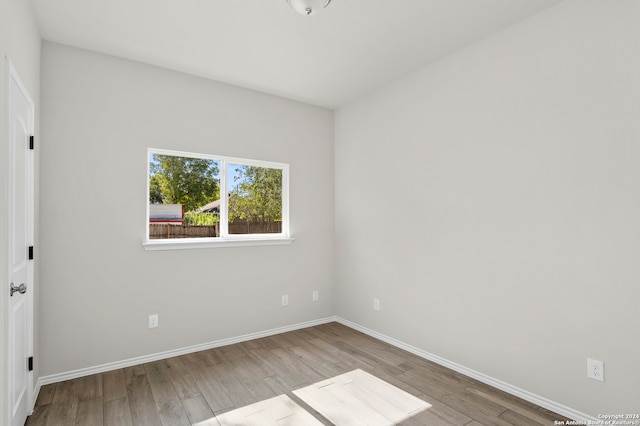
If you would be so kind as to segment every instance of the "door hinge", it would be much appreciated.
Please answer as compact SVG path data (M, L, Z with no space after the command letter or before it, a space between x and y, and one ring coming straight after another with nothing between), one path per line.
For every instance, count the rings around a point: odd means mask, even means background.
M34 150L34 137L33 135L29 137L29 148L30 150Z
M33 260L34 258L34 246L29 246L28 251L28 258L29 260Z
M33 356L32 356L28 358L28 371L33 371Z

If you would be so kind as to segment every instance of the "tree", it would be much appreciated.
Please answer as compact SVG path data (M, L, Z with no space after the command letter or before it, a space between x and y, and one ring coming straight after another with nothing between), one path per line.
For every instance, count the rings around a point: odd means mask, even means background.
M214 160L157 154L153 154L150 166L150 190L149 199L150 203L165 204L183 204L185 211L192 211L219 198L219 164Z
M163 196L158 177L155 173L150 178L150 183L149 188L150 194L150 198L149 202L152 204L163 204Z
M237 175L235 179L239 182L232 190L229 199L229 221L237 219L249 221L267 222L280 222L282 218L282 170L278 169L252 166L238 166L236 169Z

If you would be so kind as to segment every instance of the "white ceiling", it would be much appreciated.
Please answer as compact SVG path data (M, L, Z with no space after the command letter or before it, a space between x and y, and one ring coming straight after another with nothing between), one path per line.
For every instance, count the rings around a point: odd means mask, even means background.
M146 63L329 108L335 108L377 87L405 75L450 53L556 4L563 0L335 0L319 14L308 17L299 15L283 0L33 0L43 39Z

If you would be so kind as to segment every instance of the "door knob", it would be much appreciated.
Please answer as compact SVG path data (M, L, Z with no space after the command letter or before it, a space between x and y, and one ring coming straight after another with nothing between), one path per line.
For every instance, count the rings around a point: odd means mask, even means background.
M10 296L14 296L12 295L16 292L20 292L18 293L22 294L26 293L27 289L27 287L25 283L20 284L20 286L16 287L15 287L13 283L11 283L10 288Z

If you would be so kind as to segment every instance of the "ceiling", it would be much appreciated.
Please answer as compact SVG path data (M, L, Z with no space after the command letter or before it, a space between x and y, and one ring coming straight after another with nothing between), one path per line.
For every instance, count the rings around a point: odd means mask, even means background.
M335 0L324 10L314 16L300 16L283 0L32 0L43 39L133 60L329 108L336 108L382 85L418 69L446 55L556 4L563 0Z

